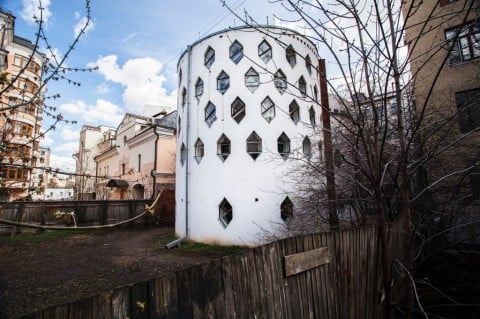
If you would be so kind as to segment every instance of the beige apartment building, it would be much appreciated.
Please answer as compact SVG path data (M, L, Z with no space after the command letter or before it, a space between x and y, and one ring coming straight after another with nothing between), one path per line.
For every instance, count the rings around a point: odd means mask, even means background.
M425 143L421 145L424 158L432 158L425 167L428 174L424 185L435 185L430 189L435 191L434 198L438 204L448 202L451 207L457 207L480 200L480 164L479 160L480 150L480 0L459 0L421 1L407 0L402 5L406 29L406 40L409 49L411 69L414 80L413 84L418 118L422 118L419 133Z
M127 113L115 131L114 138L108 139L99 147L101 151L94 159L96 166L96 180L95 187L96 199L147 199L152 198L161 190L173 191L175 183L176 120L178 113L175 111L167 115L163 112L152 117Z
M14 16L0 10L0 123L0 200L13 200L29 196L38 191L38 181L33 181L32 169L37 166L39 142L41 138L40 132L43 110L43 95L41 91L43 65L45 61L45 56L34 49L33 42L15 35Z

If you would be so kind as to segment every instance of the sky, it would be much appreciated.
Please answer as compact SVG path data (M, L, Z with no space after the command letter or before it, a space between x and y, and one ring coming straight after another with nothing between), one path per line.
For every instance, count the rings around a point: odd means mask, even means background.
M188 45L209 34L229 27L243 25L242 21L223 6L221 0L138 0L134 1L120 0L93 0L90 4L91 22L63 66L80 69L98 67L97 71L78 71L65 74L68 80L48 81L46 97L60 94L59 98L46 100L48 107L55 107L69 123L61 123L47 133L40 145L51 149L51 168L74 172L75 162L72 156L79 148L79 133L83 125L97 126L104 125L116 128L126 112L142 114L144 105L149 104L176 108L177 82L176 65L179 57ZM42 0L46 37L53 53L58 57L66 53L86 19L85 0ZM37 27L32 17L38 13L38 0L9 0L0 2L1 7L15 16L15 34L34 41ZM283 24L273 16L287 14L280 5L271 3L267 0L225 0L227 4L243 19L246 11L258 24ZM43 131L53 123L51 118L44 116ZM42 43L41 47L44 51L47 45Z

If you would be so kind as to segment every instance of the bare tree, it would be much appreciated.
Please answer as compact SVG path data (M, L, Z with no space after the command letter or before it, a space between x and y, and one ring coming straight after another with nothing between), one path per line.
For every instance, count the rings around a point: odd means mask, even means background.
M330 201L334 201L341 225L375 223L379 228L383 268L383 286L387 308L386 317L391 317L393 308L391 294L393 256L389 252L386 233L390 227L402 232L404 240L401 244L407 253L402 260L406 269L413 273L428 239L437 238L433 225L438 215L463 209L472 199L465 179L479 161L478 153L468 155L472 165L445 165L447 160L458 164L458 152L465 152L472 143L469 139L479 129L478 120L468 132L458 132L459 110L464 112L478 105L478 94L466 97L462 108L451 110L450 102L432 93L443 89L439 80L448 64L449 57L461 54L456 47L460 41L470 41L471 56L478 55L478 38L467 38L469 29L457 28L448 34L449 42L420 51L416 50L425 39L425 34L432 33L440 37L445 37L441 24L453 19L463 22L478 20L478 1L461 1L449 15L439 8L445 1L433 1L428 4L418 1L372 0L368 1L342 0L323 1L317 0L270 0L272 4L280 4L288 12L289 20L283 19L285 23L297 22L306 25L305 33L318 47L319 51L334 68L327 78L328 90L336 101L335 109L321 101L322 110L330 115L333 150L324 153L335 165L335 193L332 199L328 186L324 182L329 170L326 159L315 160L298 157L297 196L302 204L302 208L319 218L308 218L308 229L320 229L322 221L334 226L338 223L332 218ZM412 316L414 291L412 285L405 306L401 311ZM245 23L260 27L250 16ZM305 230L300 220L291 227ZM428 63L437 52L440 58ZM474 75L478 81L479 72L471 71ZM311 220L317 220L320 224L313 226ZM478 21L471 28L478 28Z
M93 69L69 68L64 66L78 42L85 32L90 23L90 0L85 0L85 10L86 20L80 31L63 55L58 55L49 40L45 25L42 1L38 0L38 15L33 17L36 24L36 31L31 41L14 35L13 15L1 10L2 18L0 51L2 55L2 67L0 74L0 94L1 98L0 113L0 154L1 170L0 181L5 197L10 198L8 192L14 189L20 190L13 198L24 195L23 189L29 189L28 194L35 189L31 188L32 169L39 169L51 170L50 167L38 167L36 162L39 143L48 132L55 129L60 123L73 124L77 122L66 119L58 112L56 107L49 105L49 101L59 98L59 94L46 95L46 87L52 81L64 81L77 87L81 84L68 77L71 72L85 71ZM13 42L25 48L22 52L9 52ZM43 120L47 117L51 118L51 124L43 130L41 128Z

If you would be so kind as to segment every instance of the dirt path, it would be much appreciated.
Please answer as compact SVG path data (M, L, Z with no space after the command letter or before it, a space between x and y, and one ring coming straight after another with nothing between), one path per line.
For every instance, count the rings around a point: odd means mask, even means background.
M165 250L163 245L173 239L173 228L151 228L114 230L62 235L53 237L46 235L19 235L12 239L8 236L0 236L0 318L11 318L45 308L49 306L83 298L141 281L156 277L219 257L215 254L208 255L191 252L180 252L176 250Z

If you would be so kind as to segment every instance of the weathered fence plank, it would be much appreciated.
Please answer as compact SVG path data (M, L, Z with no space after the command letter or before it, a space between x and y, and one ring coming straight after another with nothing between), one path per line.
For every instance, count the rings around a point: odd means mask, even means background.
M190 318L227 319L259 318L292 319L329 318L377 318L382 316L385 304L381 302L382 290L382 273L378 232L375 227L366 227L361 229L345 230L286 239L200 265L129 287L119 288L114 291L64 305L52 307L22 318L83 318L136 318L140 319L149 318L176 319ZM388 233L390 255L403 257L400 231ZM325 258L323 252L329 250L329 262L310 267ZM288 266L291 256L299 266ZM286 269L302 269L293 273Z

